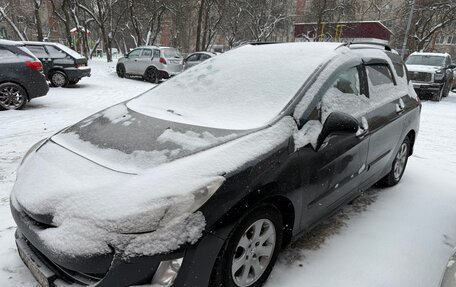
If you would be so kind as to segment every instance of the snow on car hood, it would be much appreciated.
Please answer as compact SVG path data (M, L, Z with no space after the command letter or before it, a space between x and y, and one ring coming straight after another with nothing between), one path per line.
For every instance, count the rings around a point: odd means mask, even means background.
M188 242L192 243L199 239L205 226L204 216L200 212L193 213L189 208L196 200L193 192L215 181L224 181L224 173L231 173L288 140L296 129L295 121L288 116L271 126L202 151L161 163L156 163L134 175L111 170L81 156L57 144L49 142L27 158L19 169L16 182L12 192L12 204L18 209L36 215L50 214L55 228L50 228L40 231L39 236L47 246L56 252L72 255L104 254L110 251L109 245L123 250L126 255L137 254L150 255L175 249ZM148 232L141 235L125 235L125 233ZM164 138L173 138L173 132L169 132ZM70 129L64 132L75 132ZM100 154L103 148L99 146Z
M237 138L251 131L237 131L207 128L176 123L142 115L127 108L123 102L100 112L82 121L59 134L52 137L52 141L86 158L106 167L119 171L136 174L161 164L169 162L195 153Z
M438 70L442 69L441 67L422 65L407 65L407 69L412 72L424 72L433 74L434 73Z

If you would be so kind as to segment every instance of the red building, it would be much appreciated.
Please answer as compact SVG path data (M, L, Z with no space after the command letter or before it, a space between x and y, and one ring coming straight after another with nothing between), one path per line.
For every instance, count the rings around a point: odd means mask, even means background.
M322 41L346 42L363 41L374 41L384 43L389 43L392 33L385 25L378 21L361 21L359 22L349 22L327 23L322 23L320 26L316 23L298 23L294 24L294 33L295 41L312 41L318 37Z

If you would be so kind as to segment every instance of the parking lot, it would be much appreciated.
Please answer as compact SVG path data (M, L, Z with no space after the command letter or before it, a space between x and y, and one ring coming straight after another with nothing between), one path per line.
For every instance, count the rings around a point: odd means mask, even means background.
M437 286L444 271L452 249L456 247L456 172L456 94L452 93L440 102L423 102L420 132L417 139L414 155L410 159L403 181L393 188L383 189L372 188L361 197L315 229L312 233L293 244L282 253L267 286L304 286L326 287L333 286L399 286L422 287ZM19 259L14 244L15 225L9 210L9 194L15 179L15 171L27 149L39 140L106 107L133 97L154 86L148 82L132 79L119 79L115 73L115 63L91 61L92 77L83 79L80 84L71 88L52 88L47 96L33 100L21 111L0 112L0 286L37 286L29 272Z

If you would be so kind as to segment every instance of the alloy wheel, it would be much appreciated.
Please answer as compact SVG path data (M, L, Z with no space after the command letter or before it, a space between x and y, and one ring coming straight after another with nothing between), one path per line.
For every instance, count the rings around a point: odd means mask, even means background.
M7 86L0 90L0 106L5 109L13 110L21 108L24 105L25 101L25 95L17 88L13 86Z
M394 176L395 180L399 180L402 175L403 171L404 171L408 155L408 147L407 143L403 142L401 146L399 152L397 153L395 162L394 167Z
M250 286L256 282L262 276L269 264L274 253L276 241L276 232L274 224L269 219L260 219L256 221L245 231L237 245L232 264L232 276L233 280L237 286L242 287Z
M65 76L61 73L54 73L52 76L52 81L55 86L60 87L64 86L66 82L66 80Z

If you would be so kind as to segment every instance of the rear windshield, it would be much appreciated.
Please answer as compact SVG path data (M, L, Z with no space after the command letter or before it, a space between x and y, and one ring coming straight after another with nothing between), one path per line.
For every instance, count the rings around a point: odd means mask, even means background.
M177 49L173 48L164 48L160 50L162 50L163 54L166 58L180 58L181 56L180 52Z
M314 43L290 43L284 44L253 46L248 45L207 60L191 69L169 80L128 103L127 106L134 111L153 117L176 122L222 129L243 130L258 128L266 125L279 115L295 96L306 81L315 71L318 67L336 55L334 46L328 44Z
M441 56L421 55L411 55L406 62L406 64L411 65L417 65L436 66L442 66L444 65L445 57Z
M78 59L81 58L85 58L77 52L66 46L58 43L54 44L60 49L68 54L74 58Z

